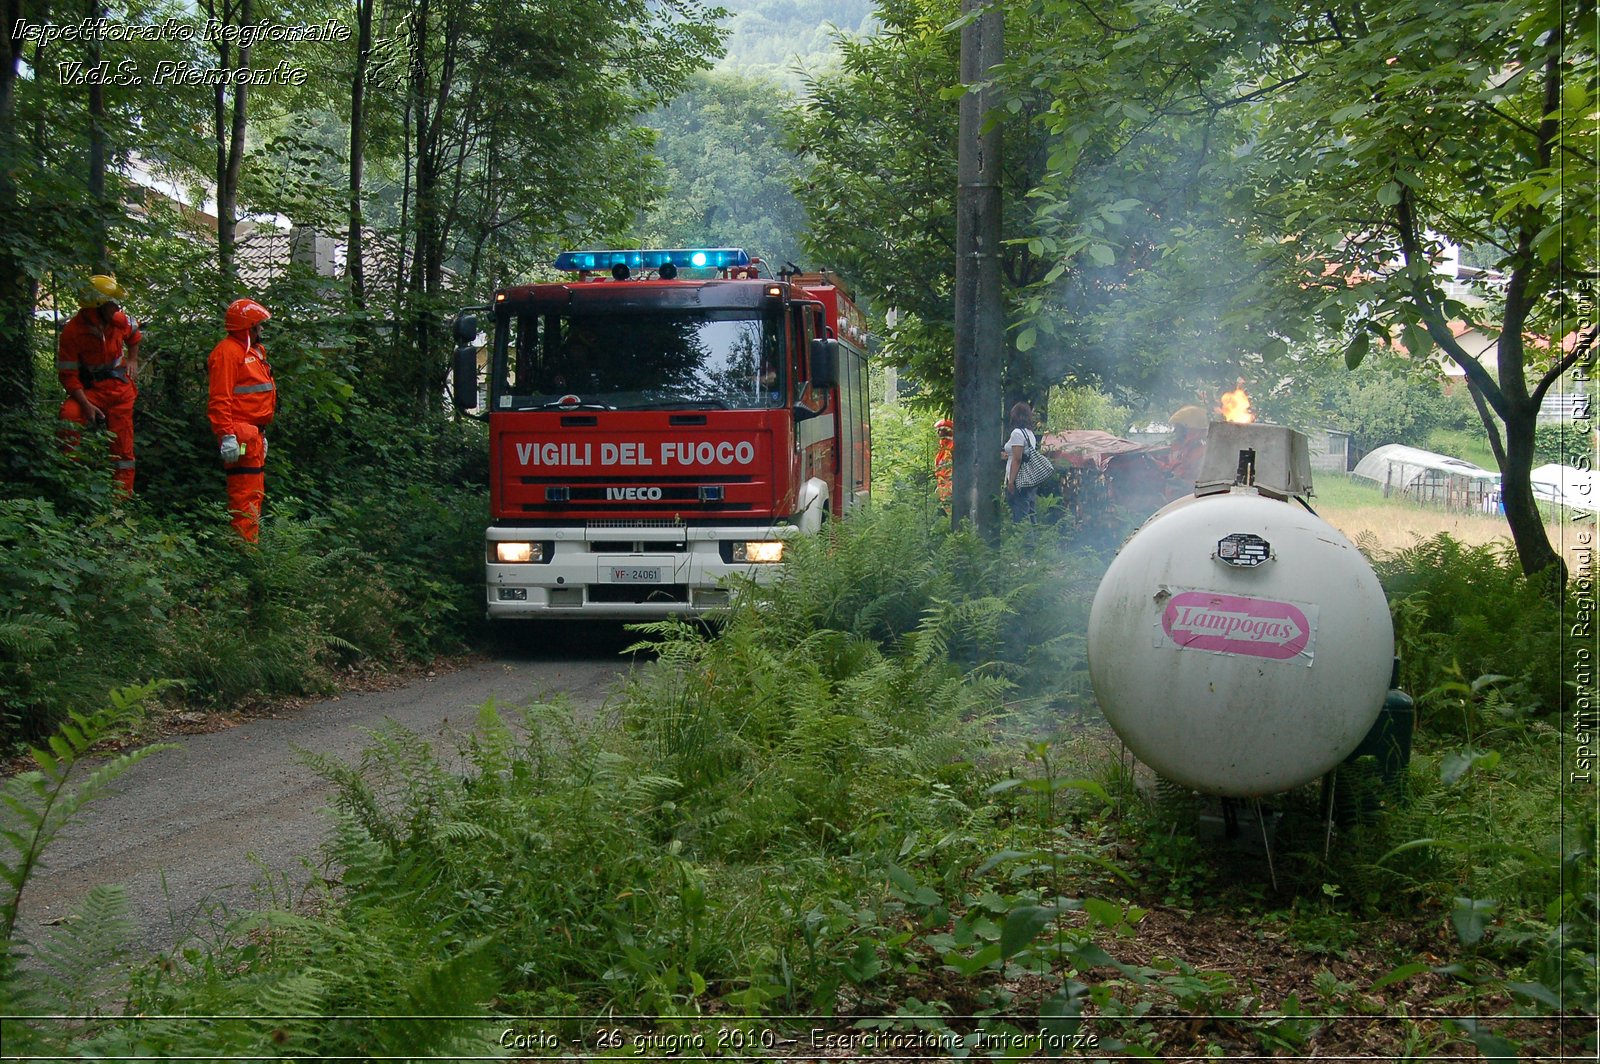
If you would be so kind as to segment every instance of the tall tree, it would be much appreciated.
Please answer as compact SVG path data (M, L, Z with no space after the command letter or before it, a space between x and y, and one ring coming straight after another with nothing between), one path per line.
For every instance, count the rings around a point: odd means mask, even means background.
M220 80L213 89L213 137L215 145L215 166L218 264L225 283L237 284L238 277L236 259L238 194L248 126L248 85L246 79L235 79L234 85ZM252 46L245 35L234 37L227 32L252 25L254 11L253 0L204 0L202 9L225 30L214 37L218 64L222 69L249 69Z
M576 6L543 0L510 0L490 10L466 0L425 0L414 8L405 45L408 72L405 193L401 211L415 237L402 260L408 279L400 312L411 345L387 367L394 394L422 404L436 403L445 371L444 347L436 335L440 310L446 306L446 270L478 262L487 246L489 257L506 264L527 262L553 231L620 231L642 205L645 190L636 180L641 140L632 120L677 94L694 71L706 67L720 40L713 11L692 0L631 0L599 6Z
M1565 564L1550 543L1532 492L1534 429L1542 399L1567 370L1593 353L1597 252L1595 243L1600 145L1594 1L1537 0L1527 3L1403 0L1379 5L1348 0L1284 7L1268 26L1253 89L1235 98L1257 100L1248 202L1255 212L1261 259L1273 268L1273 319L1287 334L1307 336L1315 325L1344 333L1347 363L1357 365L1374 342L1397 342L1416 359L1436 348L1463 370L1500 469L1506 517L1524 572L1565 574ZM1494 282L1479 288L1485 304L1460 300L1457 279L1439 272L1447 244L1493 249ZM1495 337L1491 352L1470 352L1456 337L1465 322ZM1221 1L1197 7L1195 17L1218 16Z
M764 78L721 73L696 76L686 91L644 120L657 135L656 150L664 167L655 181L661 196L637 229L639 241L659 246L741 246L778 268L787 260L803 265L800 239L806 219L794 191L800 166L784 146L780 112L793 101L787 90ZM830 262L806 264L830 268Z
M1047 383L1064 380L1101 387L1140 407L1193 401L1194 392L1257 371L1287 349L1268 323L1233 310L1250 277L1241 239L1229 222L1235 211L1228 198L1243 119L1238 107L1211 107L1211 99L1228 94L1238 78L1233 38L1178 16L1182 6L1148 1L1090 6L1071 0L1043 0L1018 6L1029 13L1027 34L1011 34L1008 59L998 77L1010 108L1028 115L1038 152L1016 220L1007 226L1044 267L1018 299L1016 347L1032 357L1031 372Z
M352 299L358 308L365 308L366 294L363 200L363 182L366 146L366 103L365 98L373 45L373 25L375 0L354 0L357 26L356 54L350 89L349 132L349 216L347 246L347 275L350 281Z
M999 117L990 117L998 96L989 80L1003 57L1004 16L997 1L963 0L964 23L960 38L960 73L967 90L961 98L958 126L958 158L956 190L957 236L955 260L954 395L955 444L952 483L952 519L958 523L970 519L980 534L991 536L998 532L1000 478L993 457L993 443L1001 437L1001 381L1004 369L1006 316L1001 281L1002 138Z
M15 237L28 230L16 181L22 144L16 128L16 90L26 40L20 34L7 33L5 50L0 56L0 227L8 236L0 242L0 412L10 417L31 407L35 395L30 323L33 306L33 281ZM4 26L14 27L22 17L22 0L5 0L3 8Z
M105 82L100 76L92 75L87 85L88 129L87 186L92 214L92 232L91 265L96 270L108 272L111 268L108 245L107 218L110 206L106 192L107 148ZM86 46L88 67L91 72L98 72L102 54L100 38L91 34ZM92 21L104 16L102 0L87 0L84 17Z
M1164 60L1143 44L1144 24L1067 0L1006 6L1006 61L993 75L1004 134L1002 264L1007 296L1006 398L1042 398L1049 386L1066 378L1137 393L1164 387L1176 353L1195 363L1194 376L1211 375L1234 346L1216 339L1225 300L1206 295L1235 273L1240 256L1227 254L1199 228L1202 214L1223 217L1214 169L1233 142L1222 134L1230 119L1208 120L1177 104L1180 85L1193 89L1214 78L1216 46L1192 47ZM812 241L901 315L887 351L942 396L951 395L951 305L959 84L955 5L945 0L884 0L877 10L884 30L870 40L840 39L840 70L810 82L810 99L791 115L792 141L810 164L801 193L812 222ZM1184 276L1178 266L1203 262Z

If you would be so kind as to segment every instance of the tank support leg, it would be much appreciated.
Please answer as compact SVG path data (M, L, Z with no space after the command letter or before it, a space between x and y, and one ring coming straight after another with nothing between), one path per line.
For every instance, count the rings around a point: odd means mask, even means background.
M1252 800L1266 855L1269 869L1269 875L1275 893L1279 889L1272 854L1272 846L1265 822L1265 816L1260 798L1252 799Z
M1331 839L1334 827L1334 806L1338 774L1336 770L1330 770L1325 777L1323 808L1325 820L1324 862L1328 860L1331 849Z

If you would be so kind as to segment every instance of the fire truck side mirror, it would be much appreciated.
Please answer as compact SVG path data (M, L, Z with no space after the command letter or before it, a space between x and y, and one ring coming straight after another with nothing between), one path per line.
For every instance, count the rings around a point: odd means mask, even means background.
M470 345L478 334L478 325L476 315L464 313L457 316L454 325L454 335L458 345Z
M454 406L459 410L464 411L475 409L479 406L477 351L470 344L470 340L456 348L454 360L452 389Z
M810 383L814 388L831 389L837 386L839 378L838 369L839 345L836 339L815 338L811 341L810 362Z

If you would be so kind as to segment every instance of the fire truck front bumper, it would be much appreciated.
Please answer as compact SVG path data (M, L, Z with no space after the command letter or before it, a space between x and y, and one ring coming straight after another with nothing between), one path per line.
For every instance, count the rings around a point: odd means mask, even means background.
M743 576L759 581L772 579L780 568L786 542L798 533L794 526L656 527L606 523L604 527L572 528L492 527L487 531L486 606L490 619L547 619L576 616L619 619L645 619L708 613L729 605L733 594L730 577Z

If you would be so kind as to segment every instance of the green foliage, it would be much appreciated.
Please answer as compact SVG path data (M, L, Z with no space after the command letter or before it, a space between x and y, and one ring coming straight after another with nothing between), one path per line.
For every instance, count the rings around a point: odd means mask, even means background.
M793 189L799 177L796 162L783 147L779 113L791 98L771 81L723 75L699 75L683 93L649 118L657 133L656 150L663 164L659 183L664 193L652 211L641 222L630 246L663 247L726 246L743 247L777 271L787 262L802 263L800 241L805 219Z
M1312 4L1263 18L1259 46L1241 56L1251 73L1240 82L1261 86L1255 138L1243 152L1250 179L1240 185L1239 206L1257 222L1253 242L1269 286L1250 300L1251 313L1281 318L1283 335L1301 343L1336 335L1350 365L1358 364L1375 341L1398 342L1415 357L1436 347L1468 373L1495 413L1490 434L1513 442L1507 452L1530 455L1537 407L1531 395L1563 372L1525 339L1530 333L1562 337L1579 327L1580 307L1593 300L1594 245L1572 242L1595 226L1593 205L1579 210L1571 193L1592 186L1599 124L1572 105L1591 98L1596 82L1586 49L1568 49L1564 42L1579 31L1573 11L1551 4L1512 5L1403 0L1312 42L1298 28L1324 13ZM1483 300L1464 299L1442 266L1447 243L1487 253L1504 284L1477 282L1479 296L1497 295L1498 323L1484 321ZM1563 564L1546 538L1531 492L1512 490L1505 499L1525 570L1534 571ZM1456 327L1464 321L1495 340L1487 350L1468 350ZM1508 471L1508 485L1527 472Z
M464 637L478 581L484 493L473 466L482 461L482 434L468 433L452 445L430 436L423 425L400 428L364 410L350 419L357 428L389 423L392 433L314 451L305 461L334 463L349 453L369 474L333 482L334 467L310 475L296 469L293 442L271 455L282 482L269 475L268 515L259 548L245 549L225 522L219 473L200 496L192 483L183 498L188 511L153 513L140 496L126 503L86 488L105 474L62 459L46 448L39 458L59 505L40 499L0 497L0 659L9 665L0 676L0 745L47 733L67 707L108 686L140 677L165 676L183 681L189 697L222 704L263 694L327 690L333 666L408 654L426 657ZM288 496L298 482L311 498Z
M727 31L726 54L718 67L783 83L793 90L799 89L802 73L821 70L832 63L835 32L865 36L875 27L872 0L724 0L721 6L731 13L725 24Z
M35 767L6 780L0 791L5 826L0 831L0 925L0 1011L7 1015L7 1053L50 1053L61 1050L59 1029L48 1023L22 1021L18 1016L85 1013L101 1007L103 994L117 979L106 970L129 932L126 897L118 888L95 887L63 925L41 943L29 943L16 932L20 906L30 879L49 843L81 809L101 796L114 781L140 761L167 748L150 745L92 766L84 763L97 745L136 724L146 702L166 685L153 683L111 691L107 707L92 713L71 712L55 734L28 752Z
M1051 389L1044 432L1085 429L1099 430L1121 437L1133 422L1133 412L1096 389L1072 385L1062 385Z
M111 691L109 706L92 714L72 712L45 744L28 750L36 768L7 780L0 797L9 811L7 827L0 834L6 843L7 856L0 860L0 878L4 879L5 893L0 898L0 932L9 943L14 933L22 894L44 848L77 811L100 795L108 785L135 763L163 748L149 747L113 758L76 784L74 773L97 744L134 721L146 701L168 684L152 683Z
M1582 468L1593 462L1594 436L1586 427L1588 421L1575 424L1542 423L1535 429L1535 465L1552 464L1575 466Z
M1553 729L1536 726L1500 728L1472 736L1468 746L1447 745L1414 757L1407 785L1411 800L1377 825L1357 831L1332 871L1359 905L1384 911L1422 906L1439 914L1462 949L1461 958L1433 969L1459 981L1467 994L1508 994L1529 1012L1592 1011L1600 997L1594 949L1598 900L1594 891L1594 811L1550 769L1560 758L1560 739Z
M65 517L45 502L0 499L0 550L7 561L0 568L0 659L8 663L0 683L0 734L7 744L49 733L68 707L138 675L163 675L150 651L153 638L170 626L169 611L175 606L167 574L186 546L129 520L119 506L83 517Z
M1432 431L1448 426L1451 412L1438 381L1407 367L1390 364L1379 368L1374 361L1357 370L1345 374L1334 382L1327 399L1335 426L1350 433L1352 447L1363 454L1383 444L1400 443L1426 448Z
M938 447L937 435L934 425L940 415L924 411L907 402L897 402L890 404L874 404L872 410L873 475L872 494L877 505L905 503L933 508L937 499L934 476L934 462Z
M942 30L958 13L954 4L907 2L878 6L882 27L871 39L838 39L839 61L836 68L809 74L805 99L786 114L790 144L807 170L798 192L809 222L805 245L812 258L841 272L872 304L898 308L901 324L889 331L885 356L911 369L937 395L953 396L950 331L955 221L947 200L955 186L957 106L943 91L957 79L956 39Z
M1152 902L1189 907L1261 903L1216 848L1191 836L1184 802L1144 800L1095 744L1031 742L1020 759L1006 757L995 730L1040 662L1016 649L1055 629L1080 630L1092 585L1036 530L1022 530L990 552L907 507L884 507L802 544L774 584L745 586L716 630L674 621L640 626L659 660L638 670L606 719L577 719L562 705L537 706L514 718L489 705L450 757L418 734L382 731L357 765L306 755L337 788L341 819L329 852L343 879L311 917L269 913L232 922L215 945L191 944L118 989L87 958L116 956L119 899L97 894L92 916L42 951L54 976L7 989L21 1012L102 985L128 1008L69 1031L73 1049L106 1055L229 1054L271 1043L282 1055L468 1054L477 1016L616 1011L672 1024L733 1007L747 1014L859 1011L922 1016L979 1013L989 1034L1076 1030L1086 1009L1119 1026L1102 1029L1101 1052L1161 1053L1181 1046L1161 1016L1248 1015L1228 1031L1271 1051L1307 1046L1323 1023L1293 996L1273 1003L1231 976L1158 954L1137 965L1117 956L1116 942L1137 934ZM1463 1001L1504 994L1531 1012L1594 999L1593 815L1547 771L1558 737L1524 711L1501 712L1527 696L1503 679L1464 687L1424 674L1446 697L1477 699L1458 732L1423 731L1408 783L1411 803L1344 832L1331 859L1322 858L1323 826L1287 802L1277 871L1302 894L1272 917L1301 952L1337 956L1361 947L1369 914L1438 921L1459 933L1459 956L1393 970L1388 986L1427 970L1459 982ZM1466 558L1478 592L1497 602L1516 586L1488 581L1505 563ZM1360 1006L1354 985L1328 976L1315 984L1331 1013ZM1437 579L1434 555L1395 559L1385 580ZM60 1044L39 1024L27 1034L49 1053ZM204 1026L159 1017L203 1015L220 1017ZM412 1015L462 1017L458 1023L405 1021ZM913 1020L931 1033L948 1030L938 1018ZM1505 1039L1485 1025L1460 1037Z
M1494 546L1468 547L1444 534L1374 561L1374 567L1390 599L1405 687L1418 697L1420 727L1441 735L1457 735L1468 729L1493 727L1527 713L1552 712L1562 701L1561 607L1543 594L1538 584L1525 578L1506 548ZM1477 678L1493 676L1495 681L1479 683Z
M893 647L919 633L932 616L960 619L953 630L936 634L950 659L968 668L993 668L1016 687L1013 697L1018 707L1076 707L1082 688L1088 591L1104 567L1099 559L1075 546L1069 529L1056 526L1012 526L998 546L987 546L968 528L952 534L943 518L929 513L924 501L913 496L829 527L824 536L795 541L785 579L753 592L778 623L796 624L785 639L812 629L848 632Z

